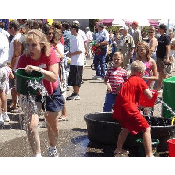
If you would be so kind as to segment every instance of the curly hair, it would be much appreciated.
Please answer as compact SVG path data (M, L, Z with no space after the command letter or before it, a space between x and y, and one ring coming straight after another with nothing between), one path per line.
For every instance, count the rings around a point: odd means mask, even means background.
M139 46L140 47L144 47L146 50L146 54L147 60L150 60L151 56L150 48L148 44L149 43L147 43L143 41L144 42L139 42L136 49L136 54L138 51ZM138 55L137 54L137 59L140 60L141 60L140 56Z
M28 34L27 32L26 41L29 41L27 40L32 39L36 37L38 38L40 44L43 44L44 46L42 50L42 52L44 52L46 56L49 56L50 54L50 44L47 39L45 34L40 31L41 30L35 29L31 29L33 30L29 30ZM28 50L26 50L26 55L28 55Z

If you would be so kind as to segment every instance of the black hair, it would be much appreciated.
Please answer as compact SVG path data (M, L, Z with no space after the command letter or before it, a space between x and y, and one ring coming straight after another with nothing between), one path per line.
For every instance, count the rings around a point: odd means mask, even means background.
M159 28L162 29L166 30L165 31L166 33L167 27L167 26L163 24L160 24Z
M13 20L9 22L11 23L9 25L11 29L13 27L17 32L19 30L20 26L19 22L17 20Z
M63 21L61 22L63 27L67 30L70 28L70 23L66 21Z
M5 23L4 22L0 22L0 28L4 29L5 25Z
M46 35L48 35L50 30L50 25L46 23L44 24L43 24L42 28L42 32Z
M71 28L77 29L76 30L77 34L79 29L79 24L78 24L74 22L71 23Z

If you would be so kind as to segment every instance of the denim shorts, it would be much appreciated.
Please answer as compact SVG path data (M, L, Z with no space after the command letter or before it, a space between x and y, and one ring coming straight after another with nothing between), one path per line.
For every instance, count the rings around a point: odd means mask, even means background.
M59 112L63 109L65 102L64 98L61 93L60 88L59 86L57 89L53 91L53 94L48 96L44 96L44 102L42 104L42 109L50 112ZM37 96L36 98L36 102L41 102L42 97L41 96Z

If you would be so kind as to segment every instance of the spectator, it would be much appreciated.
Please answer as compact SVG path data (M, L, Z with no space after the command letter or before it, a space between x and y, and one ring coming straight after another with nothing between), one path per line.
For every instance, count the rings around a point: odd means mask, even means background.
M10 36L10 35L5 29L4 31L4 26L5 26L4 22L0 22L0 33L3 33L8 39Z
M133 36L134 41L135 45L135 49L137 46L138 42L141 42L142 41L142 37L141 32L139 28L138 22L134 21L132 24L132 27L134 31Z
M73 36L71 37L70 44L70 53L67 54L67 56L71 58L70 69L69 77L68 80L68 84L69 86L73 86L73 93L70 95L72 96L67 97L67 100L80 100L79 92L82 80L82 74L84 62L84 55L85 51L84 46L84 42L82 36L78 33L79 29L79 25L78 24L73 22L71 25L71 32Z
M157 57L156 59L156 53L158 42L155 36L155 28L154 27L150 27L149 30L149 39L150 39L149 43L151 58L153 58L156 62Z
M174 32L170 32L169 35L171 41L170 42L171 48L170 52L170 56L171 68L173 69L174 68L174 64L175 50L175 36Z
M88 55L87 55L89 58L90 60L92 58L92 54L91 50L92 44L91 42L93 38L92 33L93 32L91 32L89 27L86 27L86 33L87 41Z
M104 30L104 25L101 23L97 23L96 26L98 30L98 32L94 34L93 40L95 41L95 45L97 49L96 48L94 59L93 61L96 73L96 75L91 79L96 79L103 80L103 79L105 75L105 71L106 65L105 66L106 60L107 50L107 46L109 43L109 33L108 35L105 29Z
M52 27L55 29L59 29L60 31L62 27L62 23L59 21L55 21L52 23ZM61 40L61 44L64 45L64 36L62 36L60 42Z
M157 66L159 74L158 85L157 84L157 89L160 93L160 91L162 87L162 83L165 78L167 78L167 75L170 74L170 67L171 69L170 60L170 39L168 35L166 33L167 28L166 25L162 24L159 27L159 32L161 36L160 36L158 40L158 44L156 53L157 59Z
M60 64L59 67L60 65L59 79L61 92L65 100L66 100L66 78L64 58L64 47L61 42L62 34L61 30L57 29L56 29L53 36L53 43L52 41L55 52L56 50L57 55L61 60ZM59 121L67 121L68 119L66 107L66 103L65 103L63 108L61 116L57 119L59 119Z
M126 70L121 67L123 67L123 63L124 59L122 54L120 53L122 52L115 52L113 56L113 58L114 66L110 69L108 70L106 75L104 79L104 82L107 86L107 91L105 99L104 107L103 108L103 112L111 112L116 98L119 90L120 90L122 83L127 80L127 72Z
M4 34L0 33L0 125L3 125L5 121L6 122L9 122L10 120L10 119L7 113L7 95L9 88L9 77L14 78L12 72L11 68L7 65L8 60L9 44L7 37Z
M14 20L12 21L11 21L8 27L9 32L13 37L13 38L10 43L9 54L8 61L9 61L11 65L10 66L13 72L16 70L16 66L20 55L22 55L23 50L23 46L22 44L24 40L23 36L22 35L19 30L20 30L20 26L18 21ZM10 107L11 112L18 112L17 105L17 93L15 87L15 79L10 79L11 88L11 92L12 100Z
M130 65L130 61L132 58L135 46L133 38L129 33L128 35L128 28L129 27L125 26L120 28L122 35L119 41L118 50L123 54L124 60L123 64L124 68L128 71L130 68L129 69Z

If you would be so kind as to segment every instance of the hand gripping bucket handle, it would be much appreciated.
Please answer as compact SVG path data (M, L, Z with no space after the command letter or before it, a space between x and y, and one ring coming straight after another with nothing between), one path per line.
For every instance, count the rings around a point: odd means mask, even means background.
M153 107L157 99L158 93L156 90L153 89L151 90L153 97L150 99L149 100L143 92L140 96L140 98L139 102L140 106L147 107Z

